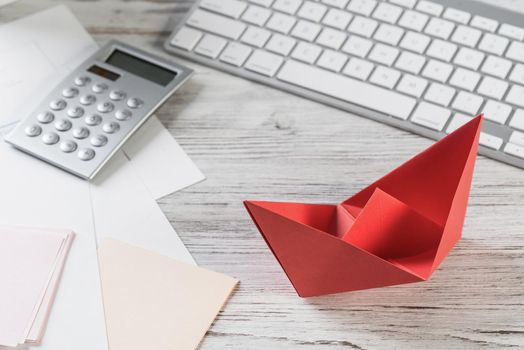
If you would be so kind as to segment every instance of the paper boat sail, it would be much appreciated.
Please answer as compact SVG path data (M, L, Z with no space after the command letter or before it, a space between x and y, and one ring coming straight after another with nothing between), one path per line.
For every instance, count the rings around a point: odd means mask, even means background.
M477 150L482 120L481 115L469 122L377 181L338 205L253 201L244 201L245 206L266 242L300 296L307 297L393 285L427 280L461 237Z

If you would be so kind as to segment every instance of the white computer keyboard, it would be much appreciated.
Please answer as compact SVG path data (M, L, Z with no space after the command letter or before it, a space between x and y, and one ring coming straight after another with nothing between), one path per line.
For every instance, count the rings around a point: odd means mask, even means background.
M524 30L517 23L524 25L524 15L515 13L478 2L445 0L430 1L404 0L325 0L319 1L281 0L200 0L166 42L165 48L174 53L231 73L297 94L435 139L443 137L482 111L486 118L480 140L480 153L524 169Z

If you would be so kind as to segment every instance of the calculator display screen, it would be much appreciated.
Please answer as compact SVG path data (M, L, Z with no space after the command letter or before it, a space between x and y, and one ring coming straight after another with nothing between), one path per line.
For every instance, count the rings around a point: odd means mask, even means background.
M107 58L106 63L127 71L131 73L153 82L164 86L168 85L175 77L177 73L164 68L131 55L118 50L116 50Z

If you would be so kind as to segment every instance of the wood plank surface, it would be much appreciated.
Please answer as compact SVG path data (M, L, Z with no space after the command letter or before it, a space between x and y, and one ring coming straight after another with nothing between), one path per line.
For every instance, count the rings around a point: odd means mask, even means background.
M241 280L240 286L203 341L200 349L485 349L524 348L524 171L483 157L478 158L462 240L428 282L307 299L298 297L244 210L242 200L249 199L334 203L341 201L430 145L430 140L279 91L179 59L196 70L194 77L161 108L157 115L207 176L206 181L162 199L159 204L197 261L201 266L234 276ZM64 1L100 44L115 38L169 57L160 47L173 25L191 6L192 0L176 1L79 1ZM0 10L0 22L6 22L62 2L50 0L23 0ZM496 0L501 5L524 12L524 0Z

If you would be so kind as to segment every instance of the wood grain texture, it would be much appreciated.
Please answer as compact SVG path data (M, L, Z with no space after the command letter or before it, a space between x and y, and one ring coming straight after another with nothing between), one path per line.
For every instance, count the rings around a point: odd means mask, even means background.
M240 286L203 341L200 349L483 349L524 348L524 171L482 157L478 158L462 240L428 282L308 299L298 298L284 274L251 222L242 205L243 199L290 200L324 203L339 202L430 145L432 141L384 125L185 61L179 60L197 70L195 76L159 110L159 117L206 175L207 181L160 200L162 208L200 265L239 278ZM174 22L190 7L192 1L78 1L65 2L101 45L111 37L169 56L160 48ZM0 22L5 22L62 2L49 0L23 0L0 10ZM524 0L497 0L501 5L524 11Z

